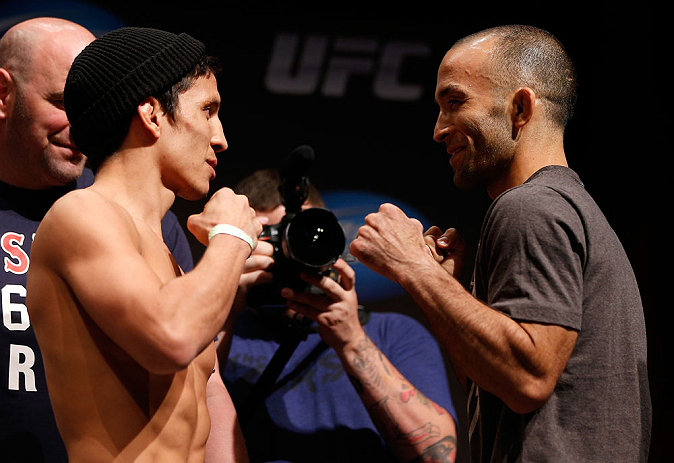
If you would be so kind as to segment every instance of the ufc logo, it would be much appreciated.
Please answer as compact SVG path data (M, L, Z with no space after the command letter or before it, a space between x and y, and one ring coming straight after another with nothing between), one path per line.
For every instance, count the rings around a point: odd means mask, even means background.
M349 79L355 75L372 75L372 92L379 100L416 101L422 96L423 86L400 82L400 74L405 60L410 57L425 57L431 54L430 46L420 42L393 41L385 43L380 47L379 40L354 38L338 37L331 41L326 35L310 35L301 43L299 34L281 33L276 37L265 79L265 86L270 92L283 94L308 95L316 93L328 97L341 97L345 95Z

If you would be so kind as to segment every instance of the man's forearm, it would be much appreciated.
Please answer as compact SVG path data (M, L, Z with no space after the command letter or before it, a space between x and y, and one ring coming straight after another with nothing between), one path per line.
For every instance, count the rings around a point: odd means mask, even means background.
M514 412L525 413L535 410L547 400L564 368L574 346L577 333L561 326L519 322L477 300L461 286L458 281L441 270L429 271L419 269L414 275L401 280L401 284L410 294L425 315L436 337L449 356L456 370L468 376L476 383L502 399Z
M366 335L357 345L338 353L345 369L379 432L387 444L401 461L442 461L453 462L456 454L456 430L454 420L448 412L426 397L404 378L370 339Z

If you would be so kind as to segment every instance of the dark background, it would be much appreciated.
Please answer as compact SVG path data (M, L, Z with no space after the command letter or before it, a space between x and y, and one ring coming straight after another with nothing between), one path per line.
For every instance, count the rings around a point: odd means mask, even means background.
M456 38L490 26L509 23L531 24L551 31L567 48L579 73L580 91L576 114L567 129L566 152L571 167L576 170L616 230L632 262L641 291L648 330L649 366L654 413L651 462L665 461L664 442L673 428L665 417L665 378L663 294L658 283L671 273L661 245L669 228L660 189L666 184L672 150L665 147L665 106L669 101L670 89L664 86L665 67L671 56L662 38L663 14L647 2L625 5L603 2L579 2L522 4L487 2L407 2L396 7L372 2L323 4L295 1L280 5L261 2L138 2L131 4L101 0L94 2L5 2L0 11L0 30L28 15L54 15L78 21L97 34L124 25L138 25L188 33L204 42L209 53L221 57L224 67L219 86L223 104L220 115L230 148L220 156L213 189L232 185L257 168L275 166L300 143L313 146L317 159L310 172L311 181L325 193L339 191L372 193L400 205L427 224L458 228L474 250L482 217L490 201L483 191L458 191L451 182L452 173L444 147L431 140L437 111L433 98L437 65ZM298 54L307 41L322 37L325 55L318 62L315 86L294 94L283 93L266 83L275 40L282 33L298 38ZM338 94L327 94L322 85L334 74L334 65L346 58L369 64L369 70L351 76ZM378 93L375 84L377 76L394 75L405 90L415 88L419 93L410 99ZM405 57L398 69L382 66L387 47L400 42L426 52ZM373 309L416 312L407 297L392 293L393 297L368 300ZM182 220L201 209L204 202L190 203L177 199L174 210ZM204 249L192 240L195 256L200 256ZM355 39L362 49L354 49L345 39ZM461 450L460 462L468 458Z

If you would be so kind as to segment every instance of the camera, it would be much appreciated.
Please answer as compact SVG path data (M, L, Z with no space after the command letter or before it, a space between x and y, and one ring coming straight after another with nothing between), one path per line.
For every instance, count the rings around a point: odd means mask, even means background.
M285 306L285 301L280 295L280 290L284 287L289 287L295 290L314 292L321 292L300 278L301 272L325 275L336 278L332 266L344 251L346 243L345 235L341 225L335 215L329 210L316 207L302 210L302 206L308 195L309 181L306 174L314 159L313 149L305 144L291 151L280 170L281 181L279 191L286 212L280 223L265 226L258 240L268 240L274 247L274 255L275 263L272 269L273 283L252 287L248 297L248 303L254 307L262 307Z

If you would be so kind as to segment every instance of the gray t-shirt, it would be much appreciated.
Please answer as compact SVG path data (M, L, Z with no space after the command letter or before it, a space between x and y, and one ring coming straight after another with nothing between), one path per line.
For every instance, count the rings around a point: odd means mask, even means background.
M518 321L560 325L578 331L578 340L551 398L537 411L525 415L513 413L500 399L479 388L479 422L470 442L474 450L481 448L481 462L646 462L651 428L651 404L647 377L645 324L639 291L632 269L621 243L594 201L587 192L575 172L562 166L549 166L538 171L522 185L506 191L492 203L484 220L476 259L473 291L478 299Z

